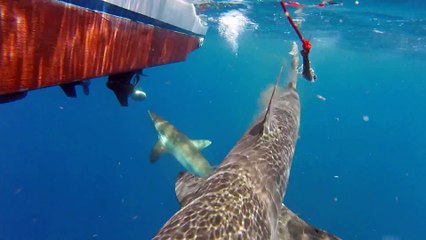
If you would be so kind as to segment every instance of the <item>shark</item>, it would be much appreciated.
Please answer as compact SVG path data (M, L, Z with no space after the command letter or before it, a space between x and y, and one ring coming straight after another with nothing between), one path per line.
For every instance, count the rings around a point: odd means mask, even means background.
M282 88L278 86L283 67L280 70L267 105L257 118L227 155L220 165L207 178L201 178L186 172L179 172L175 186L176 195L181 207L163 226L153 238L154 240L177 239L193 240L204 239L223 239L278 240L303 239L309 240L320 239L327 239L334 240L340 238L307 223L289 209L282 203L286 190L299 129L300 121L300 100L296 89L297 71L297 47L294 43L292 53L293 59L293 71L289 74L290 80L286 87Z
M150 117L158 134L158 140L151 151L150 160L152 164L157 161L161 155L167 152L171 153L188 171L196 176L205 177L211 173L212 168L208 161L203 156L200 151L211 144L211 140L192 140L190 139L173 125L159 116L155 113L151 111L147 111Z

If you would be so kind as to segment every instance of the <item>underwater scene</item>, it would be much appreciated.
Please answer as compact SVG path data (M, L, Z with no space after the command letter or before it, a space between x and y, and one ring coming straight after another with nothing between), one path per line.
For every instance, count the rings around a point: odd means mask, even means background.
M176 182L188 185L181 172L190 172L203 181L213 174L228 170L240 174L238 166L256 179L254 186L265 184L259 199L280 192L278 199L301 220L342 239L425 240L426 214L426 76L426 2L421 0L408 1L396 0L323 1L305 0L284 2L290 17L286 18L280 1L270 0L189 1L195 5L196 12L209 27L200 47L189 54L185 61L145 68L137 84L144 93L143 101L129 100L129 107L121 107L113 93L106 88L107 76L90 80L90 95L83 94L84 87L77 86L77 98L68 98L58 86L30 91L23 100L0 104L0 240L106 239L153 239L175 213L203 197L201 189L197 195L175 192ZM274 127L281 129L281 118L276 116L279 104L289 108L283 127L293 138L273 143L286 157L278 186L288 186L284 192L268 185L276 166L272 165L266 171L258 170L253 162L240 160L237 165L232 165L235 156L227 156L243 136L249 138L268 133L274 140ZM315 79L306 80L301 66L307 55L299 54L304 48L296 28L310 44L309 59ZM220 237L190 238L188 234L173 235L169 233L154 239L267 239L249 234L225 238ZM278 223L280 211L275 209L265 217L260 217L247 224L262 225L264 220ZM292 237L292 226L287 225L288 236L284 237L274 228L267 230L269 239L303 239ZM276 149L264 148L256 153L260 159L267 159ZM179 141L187 141L178 149L166 135L178 135ZM300 100L300 126L298 120L298 106L289 106L298 92ZM297 71L297 93L286 83L294 81L293 71ZM197 152L192 162L185 162L187 151ZM299 56L298 70L292 65L295 55ZM299 50L290 55L294 41ZM278 86L271 91L282 68ZM240 144L235 149L244 152L245 144ZM232 202L235 196L231 194L223 200ZM322 236L310 239L336 239ZM263 209L259 206L240 211ZM240 192L244 182L235 186ZM285 128L294 122L294 129ZM207 186L215 186L212 179ZM190 226L201 224L195 220ZM295 143L294 157L290 161Z

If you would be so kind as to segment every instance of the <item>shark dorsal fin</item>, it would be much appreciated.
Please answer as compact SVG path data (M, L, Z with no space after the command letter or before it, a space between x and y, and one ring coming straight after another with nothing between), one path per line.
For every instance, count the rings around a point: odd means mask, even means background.
M276 79L276 80L271 96L268 104L267 109L265 116L265 119L269 117L268 116L270 112L271 104L272 102L276 91L279 83L279 81L281 78L283 67L282 65L279 72L279 73Z
M175 188L176 196L179 202L182 207L194 199L198 196L198 191L200 187L205 181L205 179L200 177L195 176L187 172L180 172L177 177Z
M286 206L282 205L280 212L279 220L278 225L278 239L282 240L287 239L297 239L318 240L337 240L341 239L337 237L313 226L308 224L291 211Z
M273 90L266 109L266 112L262 121L255 125L250 132L251 135L256 135L262 132L263 132L265 124L266 123L268 123L270 118L270 112L272 102L276 91L278 87L279 81L281 79L282 69L283 71L283 66L281 66L279 73L276 79L275 86L274 84Z
M201 150L209 146L212 142L209 140L191 140L192 144L198 149Z

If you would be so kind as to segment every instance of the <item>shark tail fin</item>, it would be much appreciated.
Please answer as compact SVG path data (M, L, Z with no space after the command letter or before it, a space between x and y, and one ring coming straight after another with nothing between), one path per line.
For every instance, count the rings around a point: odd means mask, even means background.
M205 181L205 179L200 177L195 176L187 172L180 172L177 177L175 185L175 190L176 196L181 206L184 206L198 196L198 191L200 187Z
M295 90L297 85L298 67L299 61L298 48L296 43L294 42L293 42L291 51L288 53L291 55L292 59L291 70L289 74L289 80L290 80L287 86L289 88L291 88Z
M337 237L313 226L308 224L291 211L286 206L282 205L280 212L280 215L278 225L279 240L292 239L319 240L337 240L341 239Z

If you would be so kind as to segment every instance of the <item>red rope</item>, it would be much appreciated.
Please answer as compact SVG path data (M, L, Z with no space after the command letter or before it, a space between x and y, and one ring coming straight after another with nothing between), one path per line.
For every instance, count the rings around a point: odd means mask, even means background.
M289 22L296 32L302 43L303 50L304 49L308 54L312 46L309 40L304 39L301 33L296 24L295 24L288 11L283 0L281 0L281 2L280 3Z

